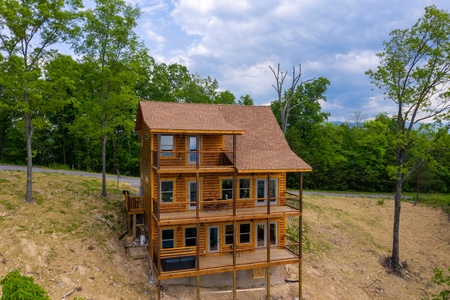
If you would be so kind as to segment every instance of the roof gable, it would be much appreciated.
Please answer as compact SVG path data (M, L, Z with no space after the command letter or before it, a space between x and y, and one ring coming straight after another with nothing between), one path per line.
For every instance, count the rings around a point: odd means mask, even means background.
M152 133L176 133L209 134L226 134L226 149L232 149L232 135L237 135L236 152L236 167L239 172L280 171L312 171L311 167L307 164L291 150L269 106L251 106L208 104L176 103L145 101L141 101L139 105L136 126L138 132L145 123Z

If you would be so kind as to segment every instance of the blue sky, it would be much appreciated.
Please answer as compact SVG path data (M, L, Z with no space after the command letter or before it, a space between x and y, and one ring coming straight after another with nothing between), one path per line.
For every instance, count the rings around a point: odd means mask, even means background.
M364 72L377 66L376 53L382 51L382 42L389 40L389 34L392 30L410 27L423 15L425 7L434 4L440 9L450 10L450 0L339 0L169 0L127 0L127 2L137 6L143 11L136 30L157 62L178 63L187 66L191 73L197 73L204 77L210 76L217 79L221 90L230 90L238 99L241 95L250 94L257 105L265 105L277 98L272 84L276 83L269 66L275 67L279 62L283 70L291 72L293 66L302 65L302 81L321 76L328 78L331 83L325 95L328 100L322 104L323 110L332 114L328 121L350 121L353 113L360 110L367 119L381 112L393 113L395 109L390 101L383 99L381 92L374 87Z

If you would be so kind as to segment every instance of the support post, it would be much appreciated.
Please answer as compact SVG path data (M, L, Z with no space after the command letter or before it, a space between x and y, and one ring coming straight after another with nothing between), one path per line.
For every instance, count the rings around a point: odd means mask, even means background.
M300 213L299 218L299 252L298 281L299 287L298 285L299 292L298 290L299 298L301 300L302 298L302 217L303 197L303 173L300 173L299 180L299 209Z

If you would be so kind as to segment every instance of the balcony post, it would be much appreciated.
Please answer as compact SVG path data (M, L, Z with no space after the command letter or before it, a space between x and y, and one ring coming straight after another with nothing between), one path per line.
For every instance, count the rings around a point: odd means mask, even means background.
M303 196L303 174L304 173L300 172L299 181L299 208L300 212L299 219L299 235L298 233L299 239L299 256L298 275L298 282L299 286L298 287L299 299L302 299L302 218Z

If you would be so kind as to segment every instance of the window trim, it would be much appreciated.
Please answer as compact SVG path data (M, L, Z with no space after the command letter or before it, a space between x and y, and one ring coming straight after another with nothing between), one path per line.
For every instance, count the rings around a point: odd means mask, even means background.
M238 191L238 199L250 199L251 197L251 192L252 182L251 178L247 177L243 178L238 178L238 186L239 184ZM249 182L249 187L247 188L241 188L241 180L248 180ZM241 198L241 190L245 190L243 189L248 190L248 197L244 198Z
M188 226L183 228L183 237L184 247L192 247L197 246L197 229L196 227ZM189 229L195 229L195 236L188 239L193 240L195 241L195 245L191 246L188 246L186 242L187 239L186 234L186 230Z
M190 135L186 136L186 144L187 150L186 155L187 153L187 160L186 158L187 164L196 164L196 160L190 160L191 154L200 155L201 143L201 137L199 136L198 135L199 139L198 144L200 149L196 149L197 147L197 135ZM196 139L195 150L191 150L191 146L190 141L191 138L195 138ZM199 156L199 164L200 162L201 156Z
M220 180L220 200L231 200L233 199L234 185L233 178L227 177L221 177ZM224 199L223 193L224 189L223 188L223 181L225 180L230 180L231 182L231 193L231 197L227 198L225 197ZM230 189L225 189L226 191L230 190Z
M163 158L175 158L175 136L173 135L161 135L160 138L160 143L159 147L160 151L160 157ZM163 137L171 137L172 139L171 144L163 144ZM162 150L163 146L168 146L172 148L170 149L166 149Z
M232 223L228 223L230 224L224 224L223 229L223 230L224 240L223 238L224 244L225 246L232 247L234 243L234 227ZM232 230L231 234L227 234L227 226L231 226ZM231 236L232 237L232 241L231 243L227 243L227 236Z
M175 248L176 239L175 230L174 228L162 228L161 231L160 241L161 243L161 249L171 249ZM163 239L163 231L172 231L173 238L171 239ZM169 241L172 240L172 247L164 247L164 241Z
M247 245L251 244L251 237L252 227L250 222L246 223L246 222L239 224L239 240L238 244L241 245ZM243 225L249 225L249 231L243 234L248 234L248 242L242 242L242 237L241 226Z
M160 199L160 203L164 204L167 203L174 203L175 201L176 179L163 179L161 180L160 181L159 193ZM167 193L167 191L165 192L163 192L162 187L163 182L172 182L172 184L173 188L171 192L172 192L172 201L163 201L163 193Z
M260 177L255 179L255 192L256 206L260 206L267 205L269 186L267 183L267 178ZM270 178L270 182L275 182L275 196L271 198L271 202L270 200L271 205L278 205L279 191L279 178L278 176L276 177L272 177ZM264 197L259 199L258 195L258 181L263 181L264 183Z

